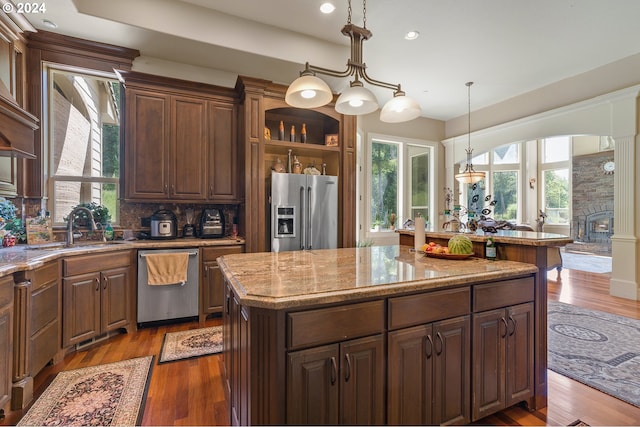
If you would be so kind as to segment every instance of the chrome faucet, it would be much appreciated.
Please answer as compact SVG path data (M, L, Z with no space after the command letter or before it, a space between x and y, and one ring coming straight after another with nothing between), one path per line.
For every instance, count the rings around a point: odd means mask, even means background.
M73 225L75 213L79 211L85 211L88 215L91 222L91 229L96 231L97 227L92 213L88 208L81 206L76 206L71 212L68 217L67 226L67 240L66 245L69 246L74 244Z

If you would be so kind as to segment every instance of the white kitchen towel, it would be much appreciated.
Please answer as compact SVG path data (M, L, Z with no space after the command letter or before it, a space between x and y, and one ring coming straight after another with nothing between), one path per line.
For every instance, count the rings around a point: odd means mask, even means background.
M184 284L187 280L187 273L189 252L182 252L178 253L145 254L147 265L148 285L165 285Z
M417 251L422 251L422 248L425 243L426 236L425 235L425 220L422 216L415 217L414 242L414 249Z

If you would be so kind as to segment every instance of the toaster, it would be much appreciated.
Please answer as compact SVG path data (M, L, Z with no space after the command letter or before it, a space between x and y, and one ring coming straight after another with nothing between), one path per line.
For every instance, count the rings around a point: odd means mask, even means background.
M200 223L200 238L219 238L224 236L225 224L225 219L222 210L213 208L214 209L204 209L201 214Z

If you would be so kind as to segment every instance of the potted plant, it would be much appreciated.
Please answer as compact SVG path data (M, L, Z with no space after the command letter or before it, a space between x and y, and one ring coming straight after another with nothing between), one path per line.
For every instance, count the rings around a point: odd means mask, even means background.
M0 238L5 246L11 246L17 242L26 242L26 233L21 219L16 216L17 209L13 203L3 197L0 197ZM7 244L4 244L6 240ZM10 241L13 244L9 244Z
M92 213L95 223L99 223L104 226L111 220L111 216L107 207L93 202L88 203L81 203L75 206L72 210L78 207L85 207ZM74 216L74 223L80 227L90 227L90 219L85 210L78 210ZM68 216L64 216L63 220L68 222Z

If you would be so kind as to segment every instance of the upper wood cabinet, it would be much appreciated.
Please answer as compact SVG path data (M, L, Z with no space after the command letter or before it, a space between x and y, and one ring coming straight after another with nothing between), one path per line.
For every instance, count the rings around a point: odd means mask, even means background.
M164 200L178 202L211 202L232 203L240 201L237 182L236 106L233 97L218 94L229 94L222 88L131 72L121 72L125 89L125 123L123 129L123 177L124 198L128 201Z

